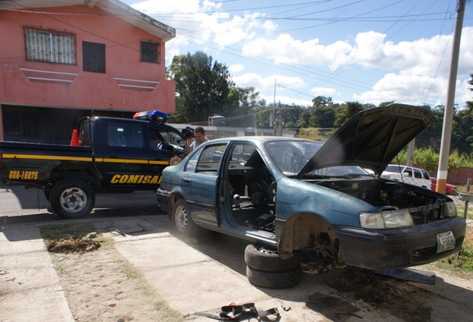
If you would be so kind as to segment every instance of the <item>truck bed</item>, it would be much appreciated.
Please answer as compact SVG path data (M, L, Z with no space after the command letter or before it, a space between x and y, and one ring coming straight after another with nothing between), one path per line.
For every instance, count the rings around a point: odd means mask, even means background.
M4 141L0 141L0 153L5 154L23 154L46 155L69 156L86 156L90 157L92 152L90 147L73 147L66 145L42 144L28 143L22 142Z

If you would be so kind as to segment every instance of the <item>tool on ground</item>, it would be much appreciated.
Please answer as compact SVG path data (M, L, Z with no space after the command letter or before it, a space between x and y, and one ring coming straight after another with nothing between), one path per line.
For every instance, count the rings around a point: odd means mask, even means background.
M258 311L254 303L246 303L241 305L229 304L231 305L222 306L218 315L214 314L206 313L195 313L197 315L205 317L219 321L235 321L235 322L251 320L252 319L256 319L261 322L278 322L281 320L281 316L277 308L273 308L263 311Z

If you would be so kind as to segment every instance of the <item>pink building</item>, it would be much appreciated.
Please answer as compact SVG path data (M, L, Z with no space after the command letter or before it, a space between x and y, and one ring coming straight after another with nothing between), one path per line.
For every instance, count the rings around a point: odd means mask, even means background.
M167 79L165 73L165 42L175 37L175 29L137 11L118 0L0 0L0 139L58 143L68 142L71 129L83 115L129 116L132 112L155 109L171 113L175 111L175 82Z

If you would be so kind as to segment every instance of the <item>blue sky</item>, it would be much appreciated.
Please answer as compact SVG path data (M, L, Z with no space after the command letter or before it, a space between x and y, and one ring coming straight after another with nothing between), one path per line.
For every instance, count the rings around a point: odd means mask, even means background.
M451 48L451 35L454 25L456 0L295 0L290 2L281 0L203 0L181 0L167 1L145 0L126 0L134 7L177 29L177 37L167 44L167 63L170 63L173 55L202 50L230 67L233 79L239 86L254 86L267 101L272 101L274 81L277 85L277 100L288 103L310 104L311 97L318 95L330 95L337 101L355 100L373 103L394 100L405 103L420 104L444 104ZM473 10L467 7L463 32L460 66L457 87L457 103L461 105L471 97L466 82L473 71Z

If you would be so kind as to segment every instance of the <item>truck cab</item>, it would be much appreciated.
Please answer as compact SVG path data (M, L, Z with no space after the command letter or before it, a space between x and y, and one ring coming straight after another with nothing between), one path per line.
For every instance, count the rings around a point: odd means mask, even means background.
M146 120L105 117L87 117L80 121L78 143L70 146L12 142L0 142L0 181L5 185L19 185L43 189L46 197L50 202L52 211L63 217L77 217L89 214L93 209L96 193L111 192L129 192L141 190L154 190L159 187L162 170L169 165L172 157L182 154L184 141L178 130L161 122Z

